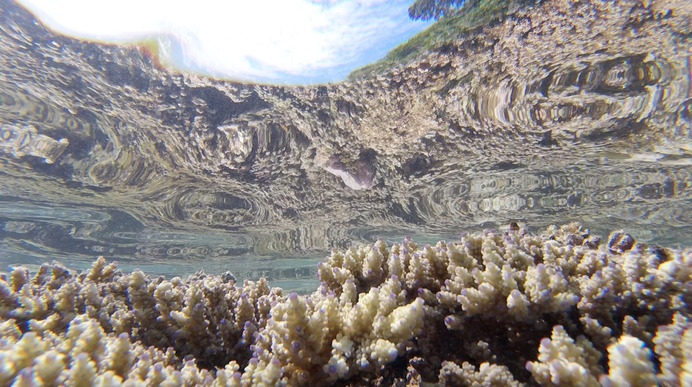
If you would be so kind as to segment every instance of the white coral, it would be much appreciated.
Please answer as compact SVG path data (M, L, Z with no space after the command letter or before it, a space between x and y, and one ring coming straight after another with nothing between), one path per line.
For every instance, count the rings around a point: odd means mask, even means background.
M526 368L539 383L545 385L569 385L598 386L598 381L591 372L598 369L598 358L593 356L594 350L590 342L583 337L578 338L576 343L565 331L561 325L553 327L551 338L545 338L540 342L538 362L527 362Z
M610 374L602 378L603 383L625 383L643 375L645 382L658 381L665 385L688 384L692 378L692 334L687 320L692 251L651 252L641 246L622 255L581 243L584 231L575 225L549 229L550 234L537 237L518 232L465 235L458 244L442 242L420 248L409 238L388 250L384 242L333 253L319 268L322 283L316 292L306 296L282 295L280 289L269 289L266 280L244 282L242 286L224 277L197 274L189 279L153 280L140 272L122 275L100 257L88 274L72 275L59 265L43 265L32 279L22 267L0 278L0 384L78 384L177 385L184 384L219 385L299 385L354 377L369 381L399 356L409 362L409 381L420 380L418 353L434 353L441 340L460 341L463 354L480 366L447 362L440 374L440 382L514 385L508 366L489 363L503 358L493 352L497 343L492 336L478 337L478 321L487 322L490 329L505 326L509 345L518 348L533 335L525 330L546 330L542 315L559 314L571 331L589 335L598 348L608 346L613 330L627 334L610 347ZM536 381L545 384L593 384L603 372L599 365L600 354L583 335L574 340L558 325L540 344L538 360L526 363ZM252 356L241 372L241 365L234 361L213 373L197 364L239 353ZM648 342L653 336L652 325L664 323L677 311L672 324L660 326L653 341L662 374L653 376L651 352L630 334ZM628 316L622 322L613 309L622 305L640 306L636 320ZM646 259L634 263L636 254ZM145 348L142 341L155 345Z
M608 347L609 359L609 374L601 377L600 381L602 385L606 386L652 386L657 384L657 380L654 372L653 364L651 360L652 354L642 341L632 336L627 335L623 335L617 342L612 344Z

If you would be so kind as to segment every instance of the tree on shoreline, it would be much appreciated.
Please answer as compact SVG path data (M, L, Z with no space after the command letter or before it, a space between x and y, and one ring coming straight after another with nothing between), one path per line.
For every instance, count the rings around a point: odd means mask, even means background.
M462 6L472 6L477 0L415 0L415 2L408 8L409 16L412 20L421 20L425 21L433 19L436 20L454 13Z

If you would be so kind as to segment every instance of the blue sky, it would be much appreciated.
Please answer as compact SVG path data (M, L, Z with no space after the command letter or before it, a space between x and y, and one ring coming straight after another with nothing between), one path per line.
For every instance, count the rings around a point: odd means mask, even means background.
M340 81L353 70L382 58L387 52L427 27L430 23L409 20L407 10L413 0L402 1L368 0L195 0L18 0L21 4L35 15L49 28L59 33L93 41L127 43L153 38L159 42L162 62L183 71L190 71L229 79L267 83L294 84L310 84Z

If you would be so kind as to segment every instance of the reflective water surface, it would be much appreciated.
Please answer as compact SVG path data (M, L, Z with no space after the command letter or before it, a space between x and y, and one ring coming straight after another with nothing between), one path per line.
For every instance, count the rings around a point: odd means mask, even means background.
M225 82L158 69L147 55L133 48L99 45L57 36L39 26L26 11L5 0L0 3L0 271L17 264L34 265L54 259L81 269L101 254L127 271L138 267L152 274L185 275L201 270L217 273L230 271L240 278L268 277L272 285L301 289L314 285L317 262L331 250L381 238L394 241L411 234L419 240L456 239L460 231L507 227L514 220L537 231L548 225L579 221L600 235L622 227L638 239L668 246L689 245L692 216L692 98L690 88L690 3L685 1L603 3L552 1L522 8L514 16L466 35L414 61L383 73L333 85L284 87Z

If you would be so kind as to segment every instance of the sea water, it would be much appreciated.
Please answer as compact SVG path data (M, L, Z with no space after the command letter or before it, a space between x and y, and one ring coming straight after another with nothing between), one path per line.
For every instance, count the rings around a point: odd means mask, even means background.
M513 221L536 233L550 225L577 221L601 236L622 228L638 240L670 247L690 245L692 160L689 19L689 4L652 2L648 8L623 1L594 8L582 3L568 17L545 2L519 9L516 13L459 36L449 44L387 70L335 84L304 86L278 86L241 83L163 70L146 53L135 48L80 41L48 31L27 12L10 2L2 1L0 18L0 270L57 261L81 270L102 255L126 271L141 269L150 275L183 276L202 270L212 273L232 272L238 279L268 278L272 286L308 291L316 288L316 264L332 251L382 239L392 244L411 234L420 243L459 239L459 232L507 228Z

